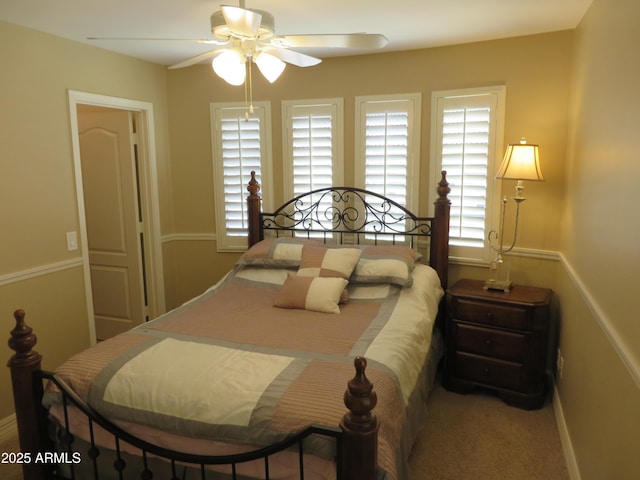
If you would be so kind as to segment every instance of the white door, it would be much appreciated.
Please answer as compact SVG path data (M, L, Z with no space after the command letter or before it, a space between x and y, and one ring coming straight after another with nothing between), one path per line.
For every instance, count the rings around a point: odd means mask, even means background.
M81 163L92 292L97 340L102 340L129 329L145 321L146 305L142 256L143 235L139 201L136 156L135 133L133 129L134 113L124 110L78 105L78 121Z

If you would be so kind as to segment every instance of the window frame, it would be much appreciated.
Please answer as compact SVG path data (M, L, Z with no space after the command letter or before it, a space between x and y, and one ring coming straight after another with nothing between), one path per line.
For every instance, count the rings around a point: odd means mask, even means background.
M226 226L224 178L221 133L221 120L227 118L244 120L247 113L247 108L245 104L240 102L230 103L210 103L210 110L213 174L215 209L216 246L218 252L234 252L243 251L248 248L246 235L228 235ZM271 103L267 101L254 103L250 117L259 118L260 132L260 170L259 175L261 186L261 193L263 208L269 210L273 208L273 182L272 177L273 167L272 154L271 111ZM246 178L244 183L248 184L250 178Z
M404 102L408 105L406 109L409 117L407 155L407 163L406 202L403 206L410 211L417 212L419 204L419 193L421 125L422 93L355 96L355 149L354 170L355 187L366 188L366 116L368 112L384 110L385 105L390 106Z
M442 168L443 111L447 100L459 101L460 98L487 96L490 103L496 107L491 110L489 150L488 155L484 237L482 247L449 245L449 259L455 263L473 265L487 265L493 257L492 252L487 243L487 236L494 226L500 220L501 188L494 178L504 151L504 135L506 100L506 85L501 85L485 87L433 91L431 97L431 129L430 178L439 179ZM429 206L431 216L433 213L433 203L437 197L436 188L430 187Z

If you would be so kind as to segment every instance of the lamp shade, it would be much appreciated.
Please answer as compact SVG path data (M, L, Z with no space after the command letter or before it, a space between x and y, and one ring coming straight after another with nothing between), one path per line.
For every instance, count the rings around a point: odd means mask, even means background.
M271 84L276 81L279 77L285 68L286 64L278 58L266 52L260 52L255 59L255 62L263 75Z
M538 145L532 144L527 144L523 138L519 144L509 144L506 150L505 155L496 175L495 179L504 179L542 181L544 180L540 167Z
M228 83L232 85L241 85L244 83L246 72L245 60L242 54L235 50L225 50L213 59L212 64L212 68L217 75L222 78Z

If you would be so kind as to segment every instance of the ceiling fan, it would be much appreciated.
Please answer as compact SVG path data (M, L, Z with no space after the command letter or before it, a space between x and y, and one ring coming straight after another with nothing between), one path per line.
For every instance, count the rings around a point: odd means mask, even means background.
M273 83L280 75L288 63L300 67L307 67L319 64L322 60L293 50L291 48L349 48L368 49L384 47L388 41L384 35L362 33L342 34L276 35L274 17L267 11L245 8L245 0L239 0L239 6L222 5L219 10L211 15L211 29L214 39L210 40L195 40L201 43L214 44L218 47L168 67L174 69L190 66L211 59L213 68L216 74L232 85L242 85L253 61L269 82Z

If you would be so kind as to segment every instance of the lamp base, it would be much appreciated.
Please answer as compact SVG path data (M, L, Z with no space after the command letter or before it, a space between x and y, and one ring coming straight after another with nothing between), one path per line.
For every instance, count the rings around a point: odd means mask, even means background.
M501 280L503 281L498 280L490 279L485 282L484 286L484 290L493 290L507 292L511 291L512 283L510 280Z
M484 289L487 290L494 290L506 292L509 292L512 286L512 283L510 279L510 264L508 260L503 257L501 253L490 263L490 272L489 279L485 282Z

